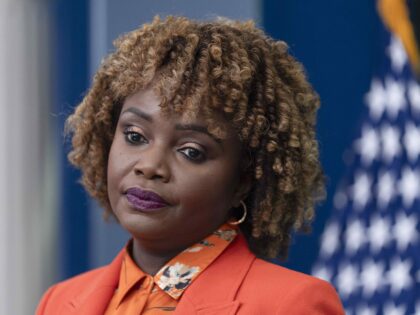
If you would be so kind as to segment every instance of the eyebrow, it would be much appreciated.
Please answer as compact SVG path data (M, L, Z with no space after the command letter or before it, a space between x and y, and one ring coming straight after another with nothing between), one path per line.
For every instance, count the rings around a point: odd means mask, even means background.
M175 127L176 130L183 130L187 131L189 130L194 131L205 134L210 137L216 142L220 144L221 144L222 140L209 133L206 127L201 125L191 124L176 124Z
M121 115L127 112L135 114L135 115L140 117L149 122L153 122L153 118L149 115L139 109L134 107L130 107L122 112Z
M202 125L192 124L176 124L175 127L176 130L187 131L193 131L205 134L210 137L216 142L220 144L221 144L222 140L216 137L210 133L206 127ZM141 118L147 121L152 123L153 122L153 118L151 116L139 109L134 107L130 107L122 112L122 114L126 113L127 112L132 113Z

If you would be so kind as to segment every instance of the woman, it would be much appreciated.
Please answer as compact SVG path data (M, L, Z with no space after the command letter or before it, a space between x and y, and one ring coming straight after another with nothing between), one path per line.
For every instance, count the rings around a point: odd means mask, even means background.
M313 216L314 203L323 195L323 174L319 163L317 143L315 136L315 117L319 104L318 97L306 80L301 66L287 52L287 46L268 37L251 23L222 21L198 22L182 18L169 17L162 21L158 17L151 23L122 37L116 42L117 50L104 61L88 94L68 120L73 148L69 155L70 161L82 170L82 182L87 191L102 204L107 216L113 216L133 237L110 265L91 271L55 285L46 292L38 307L37 314L325 314L344 314L335 290L324 281L271 264L260 258L286 257L292 229L306 230Z

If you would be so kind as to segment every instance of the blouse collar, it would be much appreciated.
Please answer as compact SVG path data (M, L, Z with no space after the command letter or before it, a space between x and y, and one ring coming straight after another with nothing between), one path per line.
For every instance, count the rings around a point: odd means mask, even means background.
M117 294L119 295L118 300L118 304L120 304L128 292L136 285L140 286L144 282L153 281L156 286L174 299L178 300L195 279L220 255L235 238L238 233L237 228L228 224L224 224L215 231L201 241L191 246L180 253L163 266L154 276L149 275L142 271L136 264L131 257L128 249L131 242L126 246L122 263Z

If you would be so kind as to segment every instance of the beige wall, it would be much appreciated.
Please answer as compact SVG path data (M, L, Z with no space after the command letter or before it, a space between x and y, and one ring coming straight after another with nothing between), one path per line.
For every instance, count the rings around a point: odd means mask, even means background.
M45 8L46 2L38 0L0 0L0 256L0 314L11 314L16 315L33 314L35 306L46 285L54 275L55 259L51 259L54 251L54 227L56 219L55 192L56 161L52 145L54 140L51 128L49 74L48 13Z

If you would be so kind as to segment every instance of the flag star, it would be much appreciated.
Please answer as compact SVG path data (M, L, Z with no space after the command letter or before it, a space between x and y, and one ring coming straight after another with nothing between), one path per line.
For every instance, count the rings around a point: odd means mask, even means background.
M370 116L376 121L381 118L386 107L386 92L381 82L377 79L372 79L371 86L369 91L365 97L365 101L369 108Z
M356 314L359 315L377 315L376 308L367 305L363 305L363 306L358 307Z
M396 179L393 173L385 171L383 171L379 174L378 178L377 189L377 198L378 206L382 209L386 209L386 208L389 204L393 198L395 193L395 183Z
M415 313L414 315L420 315L420 300L416 302Z
M332 278L332 274L331 270L324 266L318 266L314 268L312 272L312 275L316 277L324 280L328 282L330 282Z
M339 235L340 231L339 227L337 223L330 223L325 229L322 236L321 247L321 253L323 257L331 256L337 249L339 245Z
M387 49L389 57L390 57L393 70L399 73L401 72L404 67L407 63L408 58L404 48L400 40L397 38L393 36L391 40L390 44Z
M347 204L348 199L346 193L342 191L337 191L335 195L334 194L333 203L335 208L338 209L343 209Z
M380 150L380 139L377 131L373 128L369 126L363 126L362 131L361 138L355 141L355 149L361 156L362 161L365 166L369 166L374 159L376 159L379 154Z
M363 290L363 297L370 298L381 286L385 268L384 264L379 262L377 264L374 260L370 259L364 263L362 267L360 278Z
M368 234L370 246L373 252L377 253L390 241L391 233L391 228L389 219L384 218L379 215L376 215L371 218L371 222L367 232Z
M359 283L358 278L358 271L357 271L355 266L349 263L340 266L339 271L337 277L337 284L338 292L339 290L341 296L345 298L352 294L354 290L355 290Z
M406 314L404 305L397 306L391 302L387 304L386 304L383 310L383 315L404 315Z
M409 81L411 82L408 85L408 98L410 102L412 108L412 112L415 114L420 114L420 86L417 82L413 81Z
M388 124L385 124L381 129L381 137L383 145L383 155L385 162L390 163L392 162L394 158L398 156L401 152L400 138L400 134L399 129Z
M357 210L360 210L364 208L370 199L371 195L371 191L372 181L368 174L361 172L357 172L355 178L354 185L350 188L353 200L354 206Z
M420 152L420 128L418 128L411 122L410 122L406 124L405 129L405 133L403 139L404 146L407 153L408 158L413 164L419 158Z
M419 197L420 193L420 177L419 172L412 169L408 167L405 167L402 172L402 176L400 180L397 185L398 186L398 190L402 197L404 205L407 207L411 207L415 199Z
M346 252L352 254L353 254L358 251L358 250L365 242L366 237L365 234L365 228L359 220L354 219L348 226L346 229L345 234L345 239Z
M390 267L390 270L386 273L386 278L391 288L391 294L396 297L405 289L409 289L412 285L413 281L410 274L411 264L409 260L402 261L400 257L397 257L392 260Z
M387 97L387 112L388 116L391 120L395 120L398 116L399 112L403 110L406 105L405 95L405 88L402 82L399 82L391 77L387 77L385 81Z
M393 228L393 234L396 240L399 251L405 251L410 244L414 245L418 241L419 235L416 227L419 221L415 213L408 216L401 210L396 217L396 222Z

